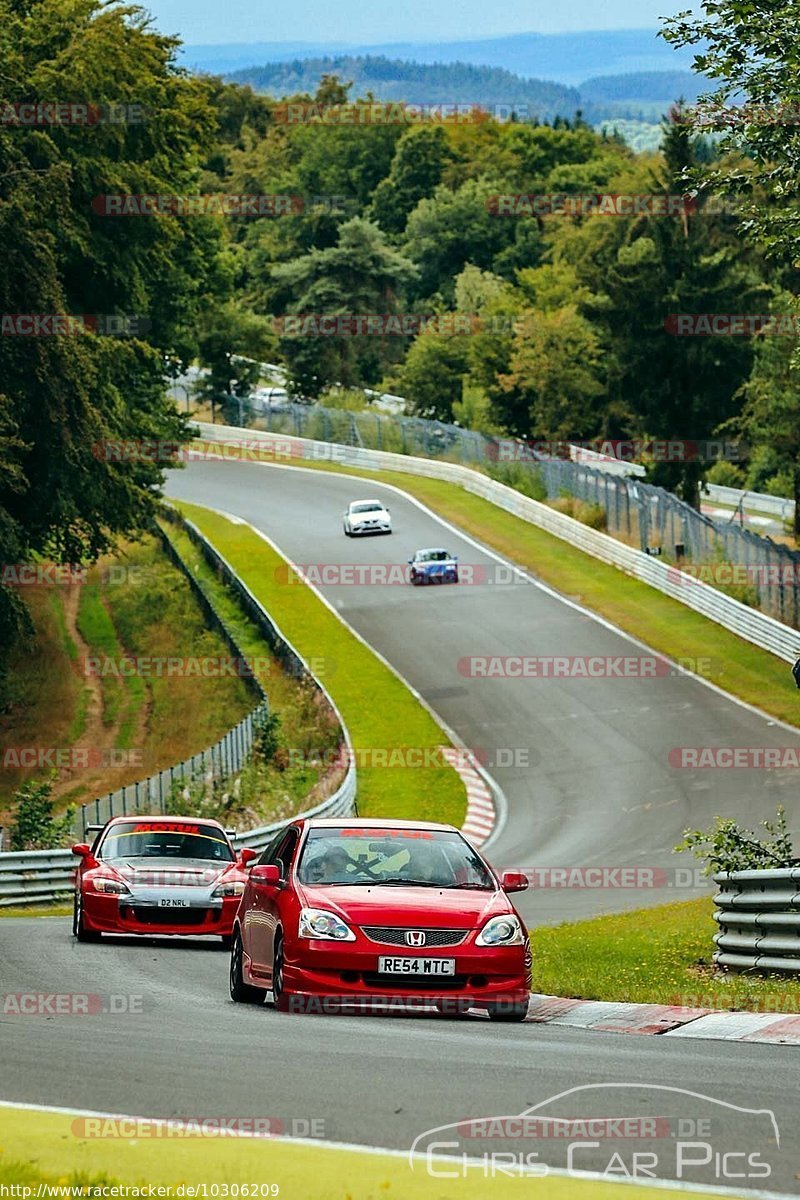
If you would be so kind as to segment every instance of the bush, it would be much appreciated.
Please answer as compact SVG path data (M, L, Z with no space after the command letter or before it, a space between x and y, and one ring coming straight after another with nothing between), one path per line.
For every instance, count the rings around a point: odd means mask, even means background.
M759 825L770 838L760 838L754 833L743 829L732 819L718 816L713 827L706 831L687 829L684 834L684 840L674 848L677 852L690 851L701 860L705 860L704 873L710 875L717 872L789 867L793 865L792 846L786 828L785 809L779 805L775 821L764 820Z
M551 502L551 506L556 510L565 514L596 530L605 531L607 527L607 513L601 505L589 503L567 494L563 494L559 499Z
M72 836L75 809L72 805L63 814L55 815L52 794L53 778L41 781L30 781L16 792L12 802L13 814L10 830L12 851L21 851L56 848L65 844Z
M516 461L491 464L487 469L489 476L494 480L512 488L524 495L539 502L547 501L547 489L540 470Z
M725 461L718 461L713 464L706 476L706 482L716 485L741 489L745 487L746 476L744 471L733 463Z

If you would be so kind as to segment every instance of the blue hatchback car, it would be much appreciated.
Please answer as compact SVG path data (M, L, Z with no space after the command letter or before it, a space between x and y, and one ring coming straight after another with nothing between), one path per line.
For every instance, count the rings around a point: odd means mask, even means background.
M458 583L458 558L445 549L439 548L419 549L412 559L407 560L411 566L410 581L415 586L431 583Z

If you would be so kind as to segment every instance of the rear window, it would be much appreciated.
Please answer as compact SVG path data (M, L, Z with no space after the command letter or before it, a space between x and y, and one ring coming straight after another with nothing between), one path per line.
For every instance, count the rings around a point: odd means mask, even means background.
M103 838L98 849L98 857L104 859L161 858L224 861L233 861L234 855L230 844L222 831L214 826L202 823L176 823L132 820L113 826Z

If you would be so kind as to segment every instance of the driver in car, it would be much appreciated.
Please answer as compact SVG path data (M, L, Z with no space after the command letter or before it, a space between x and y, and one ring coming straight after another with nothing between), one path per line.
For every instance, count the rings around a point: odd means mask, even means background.
M308 876L309 882L321 884L328 883L343 883L347 881L348 869L351 862L350 854L341 846L332 845L327 847L319 853L309 865L308 870Z

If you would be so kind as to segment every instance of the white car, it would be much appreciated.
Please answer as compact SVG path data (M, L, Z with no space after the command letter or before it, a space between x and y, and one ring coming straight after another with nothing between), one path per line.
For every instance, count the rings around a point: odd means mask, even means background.
M350 502L344 516L344 532L346 536L352 536L371 533L381 533L392 534L392 522L389 510L378 500L359 500Z

